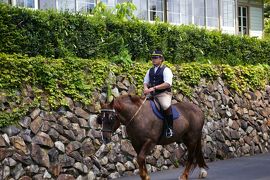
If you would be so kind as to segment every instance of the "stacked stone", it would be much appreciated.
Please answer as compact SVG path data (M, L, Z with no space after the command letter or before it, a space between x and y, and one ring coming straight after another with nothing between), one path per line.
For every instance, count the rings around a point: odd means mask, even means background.
M85 106L66 97L68 107L61 107L56 111L51 111L43 106L46 102L42 103L41 106L31 110L27 116L21 118L18 124L0 129L0 179L76 179L80 180L89 179L111 179L138 173L138 165L136 161L136 154L129 141L123 125L115 133L112 138L112 142L107 145L102 144L100 129L101 128L96 122L97 113L100 109L99 103L117 96L129 93L135 93L135 86L124 77L113 77L114 80L112 88L112 96L108 98L105 90L100 93L95 92L95 102L90 106ZM175 95L173 102L186 101L191 101L201 107L205 114L205 125L203 129L203 149L205 157L208 161L244 156L252 155L269 151L270 117L270 86L266 86L266 90L261 91L247 92L241 95L228 89L220 78L216 81L212 82L206 82L203 78L199 86L195 87L193 95L190 99L180 94ZM147 168L149 172L153 172L177 167L184 162L178 159L185 153L185 145L172 144L165 146L156 146L151 155L147 157ZM1 98L2 107L13 102L5 102L7 98ZM7 111L11 110L6 107Z
M269 138L270 130L269 132L270 118L270 86L267 86L265 91L260 91L256 90L253 92L250 91L243 94L238 93L230 90L225 86L223 81L219 78L213 83L208 84L203 81L200 86L196 88L196 92L194 95L193 102L199 105L204 111L206 116L204 129L204 138L205 156L211 160L220 159L224 159L243 156L248 156L269 151Z

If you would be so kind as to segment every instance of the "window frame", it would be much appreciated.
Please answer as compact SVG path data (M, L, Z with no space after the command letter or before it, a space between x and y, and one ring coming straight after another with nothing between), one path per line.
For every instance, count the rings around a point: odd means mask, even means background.
M209 1L205 0L205 26L210 29L220 29L220 11L221 9L220 4L220 0L215 0L216 4L217 2L216 6L217 10L216 13L218 14L214 14L217 16L213 17L215 16L208 16L208 10L209 10L208 6L208 2ZM209 24L209 20L216 20L217 22L216 26L209 26L210 22ZM211 3L210 3L211 5L213 4Z
M14 0L16 1L13 1L14 4L11 4L18 7L29 8L34 9L38 9L38 1L36 0L31 0L33 4L33 7L29 6L27 6L28 1L27 3L28 0L21 0L23 1L23 5L17 5L20 3L16 2L19 0ZM11 1L7 1L10 2L12 3L13 2Z
M238 5L237 8L237 18L238 22L237 25L238 35L242 35L241 36L245 35L249 35L249 6L245 5ZM246 18L246 26L245 26L243 26L243 18ZM246 10L246 16L243 16L243 8L247 9ZM246 27L246 33L243 33L243 31L244 27ZM241 11L239 15L239 7ZM240 23L239 21L239 17L241 21ZM241 27L241 31L239 30Z
M97 1L95 0L92 1L94 2L86 2L88 0L80 0L80 1L84 1L84 3L81 3L81 6L79 3L79 0L76 0L75 3L76 9L75 7L77 13L78 12L89 12L89 11L86 6L87 5L91 4L92 6L93 4L93 8L97 5ZM83 7L83 11L79 10L79 6L82 10Z
M171 24L182 24L181 17L182 19L182 14L184 13L181 13L181 2L179 0L172 0L170 1L174 1L174 3L171 5L174 5L175 2L175 1L179 2L180 3L176 5L179 5L178 10L179 10L178 12L174 11L170 11L169 6L170 8L169 3L171 2L169 2L170 0L167 1L167 2L166 8L167 6L167 19L166 17L167 22L169 22ZM170 17L175 17L173 16L177 16L177 22L173 21L170 21ZM175 19L173 18L172 18L173 20ZM176 6L174 6L172 6L174 7Z
M154 12L157 14L158 13L162 13L162 19L160 19L160 21L165 22L166 22L165 14L166 8L165 10L166 5L165 7L165 1L167 0L153 0L151 1L162 1L162 11L156 10L154 11L150 9L150 2L151 0L148 0L147 1L147 7L148 21L151 22L155 22L155 19L151 20L151 12L155 13ZM157 17L156 15L155 17Z

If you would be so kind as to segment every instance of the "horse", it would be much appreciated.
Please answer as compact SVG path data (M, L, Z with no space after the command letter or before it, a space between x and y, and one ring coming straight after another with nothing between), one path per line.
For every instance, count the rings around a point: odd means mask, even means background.
M181 114L174 122L173 129L174 133L173 137L169 138L162 136L163 130L163 123L153 112L151 108L150 102L145 96L145 98L135 95L131 95L130 94L118 96L109 103L105 103L101 104L101 110L97 118L97 123L101 124L102 138L105 144L111 141L112 133L116 131L119 127L122 124L126 126L126 131L133 147L137 154L137 162L139 166L139 173L142 180L150 180L150 177L147 171L145 160L147 155L149 155L151 151L157 145L166 145L174 142L179 143L184 143L187 148L187 161L185 164L185 168L181 176L179 176L179 180L184 180L188 179L189 173L198 166L200 169L199 178L203 178L207 176L207 172L206 170L208 167L205 162L202 151L201 139L202 135L202 130L204 123L204 115L198 106L187 102L182 102L174 104L174 106Z

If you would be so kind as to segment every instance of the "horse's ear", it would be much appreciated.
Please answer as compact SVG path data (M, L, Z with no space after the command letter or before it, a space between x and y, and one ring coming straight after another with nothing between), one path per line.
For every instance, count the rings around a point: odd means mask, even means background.
M135 100L133 95L129 94L128 95L132 102L136 101Z
M100 114L99 114L96 119L96 121L100 126L102 123L102 119Z
M113 108L114 103L114 97L110 103L110 104Z

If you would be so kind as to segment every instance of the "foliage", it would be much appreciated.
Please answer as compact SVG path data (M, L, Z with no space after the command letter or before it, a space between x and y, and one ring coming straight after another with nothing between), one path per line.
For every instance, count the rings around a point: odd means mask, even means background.
M94 8L93 11L93 15L96 16L102 17L103 16L107 17L112 15L112 9L107 8L107 7L103 2L99 2Z
M221 76L228 82L229 86L230 87L240 93L245 91L259 89L266 86L270 79L269 66L263 65L259 65L255 66L253 65L243 66L239 66L231 67L227 65L221 65L220 67L222 72Z
M130 55L127 49L125 48L123 48L118 55L115 56L111 58L111 61L117 64L129 65L132 64L131 56Z
M167 61L171 63L204 62L208 62L234 65L245 64L269 64L270 58L270 45L269 41L259 40L254 38L234 36L222 33L218 31L211 31L193 26L177 26L159 22L153 24L135 19L131 12L136 8L132 4L128 3L124 3L117 6L115 10L107 8L104 4L100 4L93 10L93 15L85 14L71 14L67 12L63 12L32 10L0 4L0 52L11 54L16 53L27 54L32 57L39 55L52 58L63 58L73 56L91 59L112 57L130 55L132 61L145 61L149 59L149 55L152 50L158 47L163 50Z
M270 38L270 2L269 0L265 0L264 3L264 38L269 40Z
M117 4L115 9L117 18L121 20L126 21L130 19L136 19L136 17L133 12L137 9L135 5L133 3L129 2L125 2L123 3L119 3Z
M268 0L264 0L264 17L266 18L270 18L270 1Z
M113 73L117 76L126 76L132 84L136 85L137 94L142 94L143 86L143 78L146 72L151 66L150 60L148 63L141 62L114 64L107 60L103 59L93 59L67 58L57 59L42 57L31 57L19 55L8 55L0 52L0 94L1 96L0 101L10 102L9 105L11 112L4 109L0 112L0 127L16 122L21 117L34 107L40 107L44 109L42 101L47 101L48 105L47 109L55 109L61 106L66 106L65 97L69 97L76 101L86 104L90 104L94 103L96 98L92 93L100 90L103 85L110 85L108 74ZM245 66L213 65L206 63L194 63L172 64L165 61L166 65L171 68L174 74L174 81L173 85L174 93L182 93L188 96L192 95L194 86L198 85L203 77L209 81L215 80L218 77L223 78L230 88L235 90L239 93L250 90L265 88L265 84L269 84L270 74L270 65L249 65ZM29 103L25 94L25 90L29 87L33 88L33 102Z
M265 18L264 23L264 38L268 40L270 40L270 18Z
M29 111L31 109L37 106L38 106L39 102L38 103L39 99L37 98L35 98L33 102L29 103L24 102L24 99L20 96L18 96L18 92L12 91L10 90L6 92L8 93L0 93L1 98L2 97L6 97L9 102L9 106L13 109L10 111L8 111L4 109L3 108L1 112L0 110L0 127L3 127L8 125L17 123L17 121L27 114Z
M190 63L188 64L182 64L176 68L175 73L176 84L178 84L173 88L178 91L176 92L181 92L186 95L191 96L192 92L192 87L199 84L201 78L206 78L210 80L214 80L218 76L218 72L215 68L215 66L208 64Z
M94 7L92 15L104 18L110 18L114 17L119 20L126 21L130 19L135 20L136 18L133 13L136 9L136 7L133 3L129 2L118 3L115 7L116 8L109 8L102 2L100 2Z
M42 89L50 96L49 103L54 106L60 105L54 102L61 102L65 96L70 96L76 101L81 101L88 105L91 101L91 94L95 88L101 87L106 76L108 62L99 59L91 61L83 59L73 58L57 59L53 59L40 57L30 58L26 56L16 56L1 54L0 57L0 68L1 72L0 79L0 89L22 89L25 84Z

